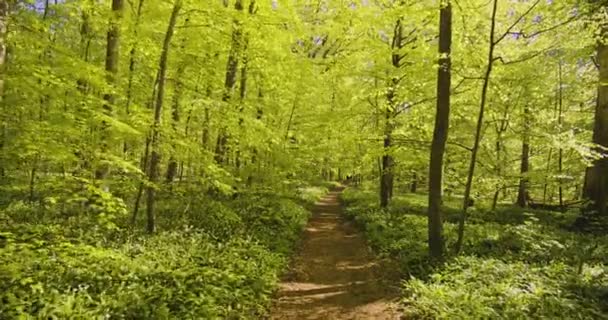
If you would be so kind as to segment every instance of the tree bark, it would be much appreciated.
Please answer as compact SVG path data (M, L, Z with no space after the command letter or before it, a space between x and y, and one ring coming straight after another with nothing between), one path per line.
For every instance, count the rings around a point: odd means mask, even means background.
M464 236L464 230L467 214L468 207L470 206L470 197L475 169L480 142L486 103L491 74L493 69L493 64L495 59L494 54L495 47L497 43L495 40L496 17L498 6L498 0L494 0L491 17L489 48L487 64L482 86L480 104L476 128L474 144L472 151L464 194L462 214L459 221L458 232L458 238L455 247L455 251L458 253L461 249Z
M443 240L443 221L441 212L443 179L443 164L446 144L448 136L449 128L451 77L451 54L452 32L452 9L450 0L441 1L439 31L439 51L437 87L437 99L434 130L430 153L429 176L428 217L429 255L436 260L441 260L443 256L444 245Z
M593 143L605 148L608 147L608 46L606 42L608 41L608 26L604 24L601 28L601 38L597 45L597 61L599 65L599 81L597 91L597 99L595 111L593 137ZM592 202L585 211L586 214L605 216L607 213L606 209L608 194L608 158L604 157L593 162L593 166L587 169L583 196ZM597 150L603 154L606 152L602 150Z
M530 146L529 142L530 138L530 118L529 109L528 105L524 105L524 124L522 142L522 148L520 168L520 176L518 189L517 204L519 207L523 208L527 207L529 199L529 192L528 190L529 180L527 176L529 169L529 164Z
M178 127L180 120L180 106L181 98L183 90L183 85L180 79L184 73L185 65L186 64L182 64L178 69L176 76L176 80L175 89L172 106L172 126L173 134L177 135L178 131ZM166 176L166 183L170 183L174 180L177 173L178 165L177 161L175 157L176 149L176 145L174 142L172 152L167 169ZM177 137L172 138L177 140Z
M106 56L105 63L106 79L108 84L111 88L103 96L104 101L103 108L104 113L108 116L112 114L116 96L113 92L117 79L119 63L120 37L121 21L124 8L123 0L112 0L112 16L110 19L110 26L107 35ZM101 149L102 153L107 152L109 135L108 132L108 123L103 120L101 131ZM109 169L108 165L104 164L96 168L95 177L98 180L104 179L108 173Z
M9 15L10 9L9 0L0 0L0 105L4 111L5 108L4 103L6 59L7 51L7 42ZM6 124L3 118L0 130L0 154L3 154L6 137ZM0 162L0 177L5 177L5 170L3 164Z
M560 136L562 132L563 118L563 99L562 68L562 64L561 59L559 63L558 74L558 82L559 86L558 91L558 127ZM560 146L558 150L558 170L559 180L558 178L559 186L558 190L559 200L559 205L562 211L564 207L562 179L563 167L563 149L560 142Z
M173 140L178 139L178 128L180 120L180 107L183 90L183 84L182 80L186 67L186 61L182 61L177 70L175 77L175 86L171 113L172 117L171 125L173 133ZM175 156L177 144L173 142L172 146L172 150L166 174L166 183L170 183L173 182L178 172L178 164ZM186 39L183 39L181 46L182 51L185 47L186 43Z
M137 42L134 42L129 55L129 69L128 82L126 94L125 111L126 115L130 115L131 111L132 95L134 78L136 65L137 48ZM136 14L135 19L133 36L137 40L140 25L144 2L144 0L139 0ZM129 150L129 146L127 141L125 141L123 147L123 152L126 156Z
M237 82L238 67L243 35L242 34L242 22L237 17L233 21L232 42L227 62L225 79L224 84L224 92L222 100L226 103L230 101ZM216 143L214 160L219 164L222 164L226 162L226 158L228 139L228 130L226 126L222 126L219 131ZM236 0L234 8L238 11L243 11L243 7L242 0Z
M390 81L387 93L387 106L385 110L383 146L383 153L381 161L380 186L380 206L384 208L388 207L393 194L394 176L394 160L392 154L394 125L397 105L397 88L399 81L398 77L393 77ZM398 19L395 26L393 40L391 46L393 52L391 56L391 60L393 68L398 70L400 66L400 62L403 57L399 51L403 46L403 27L400 19Z
M158 88L156 97L152 132L151 137L151 152L150 165L148 173L149 184L146 189L147 197L147 232L154 233L156 229L155 215L154 208L155 202L156 184L158 180L160 159L159 140L159 134L161 123L161 118L164 99L167 68L167 62L171 43L177 19L182 6L182 0L176 0L173 8L165 36L159 64L158 77Z
M418 189L418 182L419 176L418 178L417 172L413 172L412 176L412 180L410 186L410 192L412 193L416 193Z

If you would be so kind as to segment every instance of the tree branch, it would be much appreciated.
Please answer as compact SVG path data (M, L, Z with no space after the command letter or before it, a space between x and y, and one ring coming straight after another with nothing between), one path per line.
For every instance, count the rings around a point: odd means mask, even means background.
M540 2L542 0L536 0L534 4L527 9L512 25L508 27L504 34L502 34L499 38L495 40L492 44L494 46L498 44L509 34L510 34L512 29L523 20L523 18L527 16Z

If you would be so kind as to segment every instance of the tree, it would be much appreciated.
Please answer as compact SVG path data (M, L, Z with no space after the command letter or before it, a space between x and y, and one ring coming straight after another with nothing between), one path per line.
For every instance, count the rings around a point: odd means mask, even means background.
M117 79L120 56L119 57L120 45L120 33L122 17L124 8L124 4L123 0L112 0L112 16L110 20L110 26L107 33L107 39L105 65L105 70L107 73L107 82L110 87L108 92L103 95L104 103L103 108L106 116L111 117L113 110L113 106L116 101L114 92ZM107 121L103 121L102 128L102 135L101 148L104 153L108 151L108 134ZM97 180L104 179L108 173L109 169L107 165L101 165L96 169L95 176Z
M434 128L430 154L429 175L428 218L429 248L430 254L434 259L438 260L442 259L443 253L442 215L441 212L443 185L443 161L449 128L451 73L451 53L452 31L452 10L450 0L444 0L440 5L439 40L439 51L437 87L437 102Z
M597 44L597 53L596 58L599 70L599 80L597 88L597 97L594 115L593 137L592 141L600 147L600 153L604 153L603 148L608 147L608 46L605 41L608 36L608 28L603 21L600 30L600 38ZM584 197L592 202L587 210L601 216L606 216L606 207L608 203L608 158L604 157L594 161L593 166L587 169L585 178Z
M7 49L7 38L10 7L9 0L1 0L0 3L0 102L1 110L4 111L5 74ZM0 125L0 153L2 153L4 148L6 136L6 126L3 119L3 121ZM0 163L0 178L5 177L5 171L4 166Z
M164 100L168 58L170 50L171 41L174 34L175 27L179 13L182 7L182 0L176 0L171 14L164 40L158 68L158 88L155 103L154 114L151 137L151 151L150 164L148 170L148 175L149 185L146 190L147 196L146 206L147 218L147 231L152 234L156 229L154 207L155 209L155 195L157 186L155 185L158 181L160 160L159 139L160 127L162 118L161 118Z
M522 146L519 185L518 189L517 204L519 207L523 208L527 207L530 196L528 191L529 179L527 176L529 172L530 144L530 115L529 106L526 104L524 107L523 121Z

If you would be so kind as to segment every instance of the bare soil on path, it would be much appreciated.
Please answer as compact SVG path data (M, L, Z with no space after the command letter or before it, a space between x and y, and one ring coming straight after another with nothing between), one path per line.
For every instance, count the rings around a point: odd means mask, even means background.
M389 279L391 273L369 251L364 238L353 225L342 216L339 195L344 188L340 188L331 192L315 205L313 215L304 233L300 250L292 262L291 269L282 282L270 316L270 320L297 319L307 320L312 319L374 319L385 320L400 319L396 301L398 297L395 287L399 280Z

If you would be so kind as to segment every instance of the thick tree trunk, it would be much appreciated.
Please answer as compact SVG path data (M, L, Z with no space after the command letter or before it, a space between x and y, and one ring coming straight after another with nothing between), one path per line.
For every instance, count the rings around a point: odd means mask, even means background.
M524 107L524 127L522 141L522 149L520 167L520 175L517 200L517 205L522 208L527 207L529 198L529 193L528 188L529 180L527 176L529 169L529 164L530 146L529 142L530 138L530 121L529 108L526 104Z
M597 60L599 64L599 81L597 93L597 101L595 111L593 138L593 142L603 147L608 147L608 44L606 43L608 35L608 26L602 26L602 37L597 46ZM584 198L590 200L591 204L586 210L590 215L596 214L604 217L607 213L606 209L608 194L608 158L604 157L595 161L592 167L587 168L583 193ZM604 154L605 152L600 150Z
M455 246L455 250L457 253L461 250L464 237L464 230L467 214L468 207L470 206L471 201L470 197L479 148L480 142L486 103L491 74L493 69L493 64L495 60L494 53L495 47L497 43L495 39L496 17L498 6L498 0L494 0L492 9L490 33L489 48L487 64L482 86L480 104L473 147L472 151L464 194L462 214L459 222L458 231L458 238Z
M441 211L443 179L443 163L449 128L451 72L451 53L452 31L452 9L450 0L441 1L439 32L439 52L437 90L437 100L433 138L430 153L429 178L428 217L429 255L436 260L441 260L443 256L444 245L443 240L443 221Z
M111 116L116 97L113 91L117 80L119 61L120 39L121 20L124 8L123 0L112 0L112 16L110 20L110 25L107 36L105 67L107 81L111 90L103 95L104 100L103 109L106 116ZM108 152L108 141L109 137L108 128L108 123L103 121L101 131L101 149L102 153ZM95 174L96 179L100 180L105 178L110 168L106 164L97 167Z
M176 0L172 12L165 36L159 64L158 77L158 88L155 103L154 117L151 138L151 150L150 165L148 173L149 184L146 189L147 197L147 231L151 233L155 232L156 227L154 207L155 203L156 184L158 180L160 160L159 139L159 135L161 123L161 117L164 99L167 68L167 62L170 49L171 40L173 36L177 18L182 6L182 0Z

